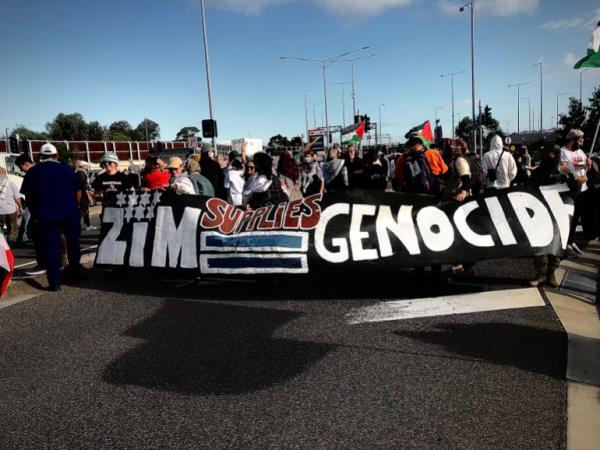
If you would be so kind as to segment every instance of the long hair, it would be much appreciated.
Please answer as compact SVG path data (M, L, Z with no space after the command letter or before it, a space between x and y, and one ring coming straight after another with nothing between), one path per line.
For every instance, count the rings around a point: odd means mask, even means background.
M280 176L284 176L290 179L295 182L299 177L299 171L297 166L292 156L286 151L281 153L280 157L278 162L277 171Z
M272 177L273 166L272 159L267 153L263 152L256 152L253 158L253 161L255 165L256 174L265 176L269 181Z

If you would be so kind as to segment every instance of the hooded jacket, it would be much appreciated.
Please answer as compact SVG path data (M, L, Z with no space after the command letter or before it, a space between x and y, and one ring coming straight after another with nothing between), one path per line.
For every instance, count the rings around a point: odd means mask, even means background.
M491 181L488 177L486 180L486 188L504 189L510 187L510 183L517 176L517 166L513 157L509 151L503 151L503 143L501 137L497 135L492 138L489 151L483 155L482 162L482 169L487 175L489 170L496 170L496 181Z

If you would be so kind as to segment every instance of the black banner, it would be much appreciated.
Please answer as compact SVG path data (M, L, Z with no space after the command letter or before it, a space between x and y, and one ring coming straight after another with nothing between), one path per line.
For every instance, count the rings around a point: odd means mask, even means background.
M96 261L97 267L117 267L188 270L208 274L263 274L276 273L305 274L313 272L405 268L509 257L521 257L539 254L561 254L566 245L574 205L564 184L542 188L517 188L469 198L463 202L440 202L429 196L356 190L319 194L299 200L245 212L219 199L166 192L119 194L103 209L101 236Z

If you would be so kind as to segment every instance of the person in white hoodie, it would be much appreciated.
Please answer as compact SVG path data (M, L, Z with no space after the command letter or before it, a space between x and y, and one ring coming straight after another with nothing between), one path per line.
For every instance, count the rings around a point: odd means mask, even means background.
M517 166L513 157L509 151L503 149L503 142L501 136L495 135L492 139L490 145L490 150L482 156L482 168L486 176L486 191L504 189L510 187L511 181L517 176Z

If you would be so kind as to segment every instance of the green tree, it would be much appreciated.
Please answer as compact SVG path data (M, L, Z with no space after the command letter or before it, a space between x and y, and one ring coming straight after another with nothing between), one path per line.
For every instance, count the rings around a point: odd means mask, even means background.
M290 142L291 146L296 147L301 147L302 145L302 138L299 136L295 136L297 137L293 137Z
M600 85L594 89L594 91L589 99L589 105L587 108L588 112L588 116L583 126L583 130L585 134L585 138L588 143L587 146L590 147L597 127L600 120ZM597 139L595 145L595 149L597 152L600 148L600 139Z
M583 129L586 121L587 112L583 107L581 102L572 96L569 100L569 107L568 114L561 114L559 120L559 127L557 131L562 139L565 139L568 132L572 129Z
M280 134L273 136L269 139L268 146L269 147L280 147L291 146L291 142L290 141L287 137L283 136Z
M20 139L33 140L49 140L49 135L44 132L38 132L31 130L27 128L23 125L19 124L16 128L11 131L10 136L15 138L18 134Z
M158 124L150 119L145 118L143 121L138 124L133 133L136 141L137 140L143 141L148 140L156 140L160 139L160 128Z
M112 136L118 135L128 137L124 140L129 140L133 137L133 130L129 122L124 120L119 120L121 121L116 121L111 124L108 129L108 134ZM109 140L117 140L112 138ZM121 140L123 139L118 139Z
M93 121L88 123L88 139L91 141L100 141L104 140L104 137L106 132L106 128L101 125L98 121Z
M125 134L118 131L108 131L105 136L107 141L129 141L131 140L131 136L129 134Z
M500 135L503 139L506 135L501 128L499 122L493 118L492 109L489 105L486 105L483 113L481 116L481 125L477 124L477 142L479 142L480 125L483 132L483 152L488 152L491 140L494 135ZM455 131L456 136L465 140L471 149L472 144L471 139L472 121L470 117L467 116L462 118Z
M184 127L177 133L176 138L177 141L187 141L187 139L196 136L200 131L197 127L193 126L187 126L189 127Z
M74 152L67 148L67 146L63 143L57 143L56 146L58 154L58 159L59 161L67 164L71 164L76 158L76 156Z
M81 114L77 113L69 114L59 113L52 122L48 122L46 125L46 129L51 139L56 140L78 140L83 141L88 139L88 126Z

